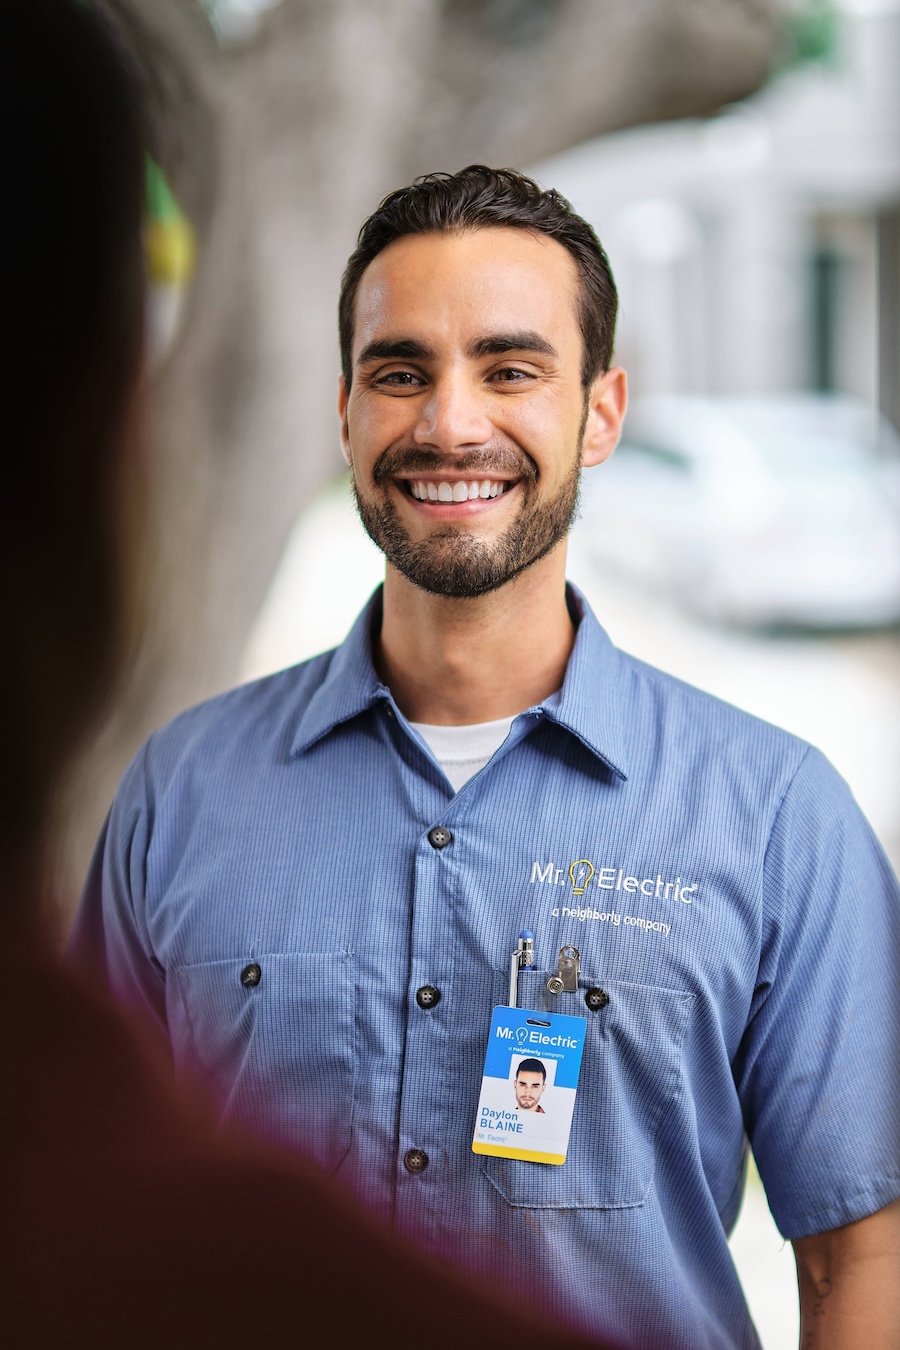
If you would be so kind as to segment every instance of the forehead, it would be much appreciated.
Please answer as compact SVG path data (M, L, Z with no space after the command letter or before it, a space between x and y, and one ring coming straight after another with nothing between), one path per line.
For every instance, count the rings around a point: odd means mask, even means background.
M414 337L433 344L478 338L491 331L536 331L549 338L557 350L568 343L580 352L580 332L577 319L578 269L567 249L545 235L518 228L488 228L449 234L417 234L396 240L376 256L361 278L355 305L354 355L366 344L383 336Z
M530 1070L526 1071L519 1071L516 1078L526 1082L530 1079L537 1079L539 1082L542 1078L542 1075L537 1070Z

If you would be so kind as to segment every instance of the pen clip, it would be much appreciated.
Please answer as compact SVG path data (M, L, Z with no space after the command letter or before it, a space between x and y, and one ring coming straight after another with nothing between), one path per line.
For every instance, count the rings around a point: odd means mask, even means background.
M516 949L510 956L509 993L508 1006L517 1007L517 994L518 974L520 969L531 969L534 965L534 935L531 930L523 929L518 939Z

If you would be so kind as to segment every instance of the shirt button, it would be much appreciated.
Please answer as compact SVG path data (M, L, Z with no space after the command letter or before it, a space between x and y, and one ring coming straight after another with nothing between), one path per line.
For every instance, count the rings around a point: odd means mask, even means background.
M434 1007L440 1001L441 995L441 991L435 987L430 985L426 985L419 988L416 993L415 997L419 1007L426 1010Z
M253 962L244 967L240 975L240 981L243 987L255 987L260 983L262 974L261 968L257 963Z
M441 850L451 843L453 837L450 831L444 827L437 826L431 829L428 833L428 839L433 848L437 850Z
M427 1168L429 1161L428 1156L423 1150L416 1148L411 1148L404 1155L404 1165L409 1172L413 1174L419 1174Z
M598 1011L609 1003L610 999L606 991L601 988L590 988L585 995L585 1002L588 1008L592 1011Z

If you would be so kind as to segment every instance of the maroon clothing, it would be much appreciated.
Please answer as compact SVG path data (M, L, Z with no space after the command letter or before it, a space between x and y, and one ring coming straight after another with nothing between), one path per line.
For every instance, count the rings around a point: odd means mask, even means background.
M24 963L9 968L0 995L5 1034L6 1104L3 1116L5 1259L4 1335L10 1346L124 1348L263 1346L427 1344L428 1350L456 1350L465 1340L513 1348L536 1331L519 1323L515 1308L427 1261L374 1223L320 1175L213 1140L171 1100L166 1074L151 1065L123 1022L54 968ZM586 1344L555 1329L541 1329L559 1348Z

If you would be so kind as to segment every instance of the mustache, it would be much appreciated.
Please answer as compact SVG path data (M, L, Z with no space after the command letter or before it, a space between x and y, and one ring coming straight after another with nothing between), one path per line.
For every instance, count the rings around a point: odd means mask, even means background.
M537 466L526 453L503 446L492 447L488 446L456 455L449 459L436 451L421 447L392 448L383 452L373 467L373 480L377 486L383 486L387 480L398 474L430 473L441 474L451 473L455 475L479 478L512 476L532 482L537 480Z

